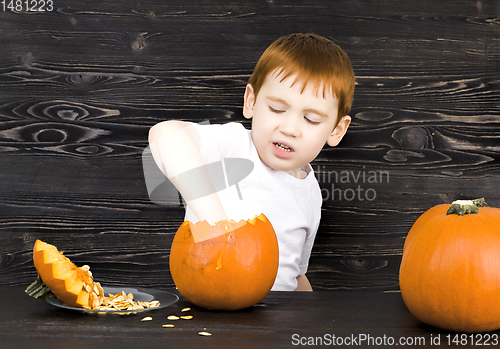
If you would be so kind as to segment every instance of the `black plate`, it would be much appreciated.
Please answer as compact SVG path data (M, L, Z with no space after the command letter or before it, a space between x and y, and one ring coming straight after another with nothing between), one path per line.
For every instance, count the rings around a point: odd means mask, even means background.
M95 310L69 305L56 298L48 298L46 302L57 307L83 312L89 314L104 315L109 314L122 315L126 315L139 313L161 309L173 304L179 299L177 295L165 291L147 288L115 287L109 287L103 286L106 295L109 293L114 294L121 293L123 289L127 293L132 293L134 296L134 301L142 301L149 302L157 299L160 303L158 307L134 310Z

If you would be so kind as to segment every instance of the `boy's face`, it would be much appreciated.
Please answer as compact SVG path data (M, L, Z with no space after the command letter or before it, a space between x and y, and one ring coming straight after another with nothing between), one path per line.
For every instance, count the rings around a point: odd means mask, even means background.
M316 94L310 83L301 94L302 83L297 83L292 86L296 76L290 77L280 82L281 78L271 73L266 79L256 98L252 86L248 84L245 94L243 115L247 118L252 118L252 138L261 159L265 164L275 170L285 171L297 177L302 173L301 168L316 158L327 141L330 146L336 146L345 134L351 120L349 116L344 116L335 127L338 116L338 99L329 93L323 99L322 88L318 89L320 93Z

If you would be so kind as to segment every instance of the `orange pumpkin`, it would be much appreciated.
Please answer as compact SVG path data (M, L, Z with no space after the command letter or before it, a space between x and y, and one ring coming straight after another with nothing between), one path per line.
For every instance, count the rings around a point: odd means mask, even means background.
M97 296L103 293L102 289L98 283L94 283L92 276L88 268L79 268L59 251L55 246L46 243L36 239L33 251L33 258L35 267L40 277L45 284L56 296L60 300L70 305L90 308L95 297L92 291L96 292Z
M211 226L205 221L193 224L188 221L184 222L179 228L172 243L170 255L170 269L173 280L180 294L194 304L205 308L217 310L239 310L253 305L264 299L273 286L277 274L279 258L277 239L273 228L266 216L262 214L250 220L237 222L231 221L219 221L216 226ZM210 230L222 227L231 229L225 234L195 242L193 235L193 231L204 236L210 236Z
M405 241L399 277L401 293L405 304L413 315L424 323L447 330L472 333L493 331L500 328L500 209L486 207L483 199L471 201L456 201L451 206L444 204L433 207L420 216L412 227Z

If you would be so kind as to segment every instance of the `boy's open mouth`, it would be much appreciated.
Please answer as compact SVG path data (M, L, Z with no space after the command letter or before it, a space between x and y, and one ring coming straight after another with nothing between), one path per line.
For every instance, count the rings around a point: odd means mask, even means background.
M284 144L277 142L273 142L274 146L281 150L289 152L292 152L293 150L292 148Z

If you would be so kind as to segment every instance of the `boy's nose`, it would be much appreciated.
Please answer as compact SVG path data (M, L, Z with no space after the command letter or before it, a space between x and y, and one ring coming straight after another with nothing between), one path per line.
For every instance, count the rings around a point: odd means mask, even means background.
M298 137L300 134L300 117L290 116L289 117L283 118L283 119L279 127L279 129L282 133L291 137Z

